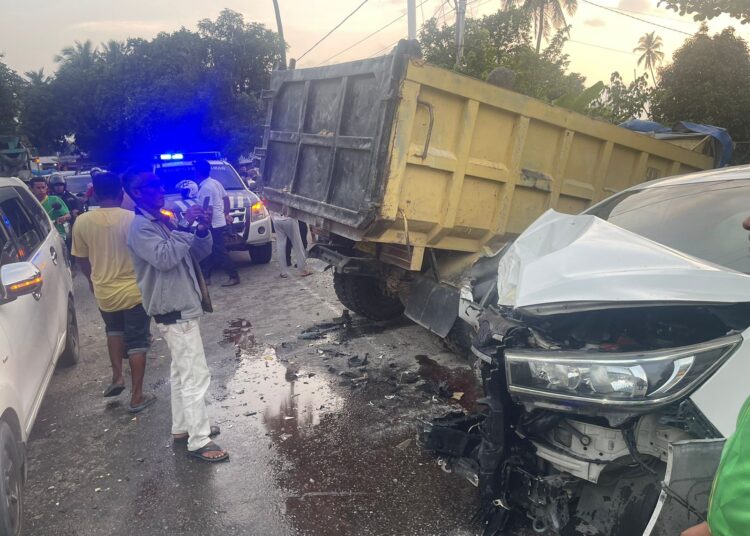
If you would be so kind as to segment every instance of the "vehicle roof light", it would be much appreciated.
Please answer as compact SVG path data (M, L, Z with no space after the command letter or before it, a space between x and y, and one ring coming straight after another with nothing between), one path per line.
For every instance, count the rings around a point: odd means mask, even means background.
M159 159L162 161L167 161L181 160L185 159L183 153L163 153L159 155Z

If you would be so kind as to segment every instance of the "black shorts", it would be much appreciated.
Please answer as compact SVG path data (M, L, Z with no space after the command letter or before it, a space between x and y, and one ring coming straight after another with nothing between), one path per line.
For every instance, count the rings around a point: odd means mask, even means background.
M106 334L109 336L123 336L127 355L137 353L146 352L150 346L150 323L151 319L143 308L142 304L139 304L130 309L111 312L100 311L105 324Z

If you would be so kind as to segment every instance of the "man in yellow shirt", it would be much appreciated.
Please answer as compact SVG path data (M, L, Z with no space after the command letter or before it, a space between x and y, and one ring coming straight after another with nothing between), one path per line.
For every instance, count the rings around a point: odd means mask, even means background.
M99 207L78 217L73 228L72 255L77 258L81 270L87 278L96 299L104 321L107 335L107 344L113 373L112 382L103 393L105 397L117 396L125 389L123 373L123 358L129 359L132 381L132 390L129 408L130 413L138 413L155 402L157 398L152 394L144 394L143 389L146 361L146 353L150 346L150 318L143 308L141 295L136 283L135 273L127 244L128 232L135 214L119 207L124 197L120 178L110 173L99 173L92 177L94 194Z

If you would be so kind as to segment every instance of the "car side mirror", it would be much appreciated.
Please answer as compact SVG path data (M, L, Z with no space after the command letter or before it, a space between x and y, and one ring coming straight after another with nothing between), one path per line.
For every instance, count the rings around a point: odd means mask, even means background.
M0 268L0 292L2 292L2 300L0 303L6 303L25 295L39 293L41 290L43 281L41 273L36 266L29 262L18 262L5 265Z

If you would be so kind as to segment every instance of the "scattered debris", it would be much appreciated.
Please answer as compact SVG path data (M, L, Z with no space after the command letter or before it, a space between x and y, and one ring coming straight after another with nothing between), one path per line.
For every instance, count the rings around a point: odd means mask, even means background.
M241 357L243 353L249 352L254 347L256 342L252 329L252 325L247 319L237 319L229 322L229 327L224 330L223 335L223 341L233 343L236 348L235 357Z
M402 450L406 450L411 443L413 439L409 438L400 443L394 447L395 449Z
M331 322L325 322L317 323L310 327L302 331L298 338L304 340L313 340L322 338L328 333L342 329L350 328L352 320L349 310L344 310L341 317L334 318Z

